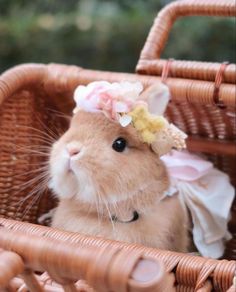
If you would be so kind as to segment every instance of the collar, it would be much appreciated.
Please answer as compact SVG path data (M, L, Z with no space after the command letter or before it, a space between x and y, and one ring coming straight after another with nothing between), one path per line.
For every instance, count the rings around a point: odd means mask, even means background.
M138 220L140 216L139 213L135 210L134 212L133 210L132 218L130 220L126 220L124 221L119 219L116 215L112 215L111 218L112 221L122 223L130 223Z

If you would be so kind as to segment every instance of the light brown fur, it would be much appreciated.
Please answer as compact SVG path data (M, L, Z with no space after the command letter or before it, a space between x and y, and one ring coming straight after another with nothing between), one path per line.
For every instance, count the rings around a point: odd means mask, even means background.
M62 200L54 216L53 226L67 230L89 235L97 236L126 242L143 244L143 245L151 247L182 252L186 252L188 241L186 236L185 221L184 214L180 212L180 206L177 198L169 198L159 205L157 204L146 209L146 212L140 214L140 217L137 221L129 223L123 223L115 222L113 227L110 220L107 218L98 218L97 213L90 214L78 205L75 205L73 201L67 200Z
M53 221L53 226L63 229L122 241L140 243L148 246L178 251L187 251L188 240L187 235L187 216L179 201L177 196L169 197L161 200L163 193L169 188L169 181L165 166L156 154L151 150L149 146L141 142L135 129L131 126L123 128L117 123L110 120L100 113L88 113L82 111L73 116L69 130L54 144L51 154L50 165L52 180L52 187L60 199ZM74 171L68 170L66 162L61 163L65 146L73 142L81 147L81 155L78 160L74 162ZM114 214L127 214L133 210L139 211L140 217L137 221L129 223L112 222L109 217ZM128 142L128 148L123 152L119 153L112 149L112 143L119 137L124 137Z

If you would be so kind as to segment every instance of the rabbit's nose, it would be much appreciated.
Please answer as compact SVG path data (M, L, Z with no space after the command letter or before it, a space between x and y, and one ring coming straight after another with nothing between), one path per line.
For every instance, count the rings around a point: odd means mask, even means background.
M75 156L80 153L80 147L77 145L67 145L66 148L69 155L71 157Z
M80 153L80 150L75 148L73 149L69 149L68 152L70 156L71 157L76 155Z

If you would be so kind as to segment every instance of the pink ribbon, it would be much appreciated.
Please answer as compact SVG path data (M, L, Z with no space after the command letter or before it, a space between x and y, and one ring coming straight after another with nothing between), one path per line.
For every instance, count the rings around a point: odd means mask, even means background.
M173 178L186 181L193 181L198 179L203 176L213 168L213 164L211 162L207 161L206 161L195 155L191 154L186 151L178 151L174 150L170 153L162 156L161 158L165 164L168 170L168 172L171 178Z

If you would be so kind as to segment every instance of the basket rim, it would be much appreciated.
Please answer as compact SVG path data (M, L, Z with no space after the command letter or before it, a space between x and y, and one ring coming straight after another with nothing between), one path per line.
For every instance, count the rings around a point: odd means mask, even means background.
M136 81L140 81L146 87L156 82L162 82L161 77L157 76L146 75L131 73L125 73L104 71L85 69L72 65L67 65L50 63L49 65L43 64L31 63L27 64L18 65L4 72L0 76L0 106L5 99L21 89L28 88L35 85L43 87L46 91L51 92L53 89L56 93L61 92L72 92L78 84L87 84L90 82L98 80L106 80L112 82L119 80ZM214 96L215 83L211 81L170 77L166 82L170 89L173 101L185 101L189 103L205 105L205 103L215 105ZM236 86L228 83L222 83L219 92L219 98L223 103L226 106L234 108L236 101ZM180 90L182 94L181 98L179 94Z

